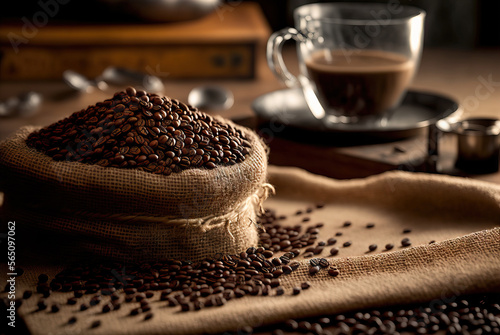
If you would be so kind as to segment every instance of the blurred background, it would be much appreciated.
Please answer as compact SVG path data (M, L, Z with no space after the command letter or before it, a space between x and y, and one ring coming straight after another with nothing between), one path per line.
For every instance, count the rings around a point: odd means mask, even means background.
M500 22L497 18L500 11L500 2L488 0L400 0L399 3L416 6L426 10L427 14L426 26L427 30L425 38L426 45L430 47L437 47L466 48L500 46ZM61 7L57 15L49 24L64 23L110 23L139 21L136 15L129 13L117 13L116 8L121 0L63 0L58 1L44 0L40 1L26 0L9 2L7 11L5 7L0 14L2 24L18 22L20 18L24 16L30 18L40 10L40 3L46 3L57 2ZM292 16L293 8L307 3L328 1L292 0L253 0L260 5L271 28L275 30L292 24ZM221 5L227 4L232 7L249 0L224 0ZM141 6L148 6L157 0L136 1ZM357 2L371 2L368 0L363 0ZM388 1L370 1L384 3ZM211 0L206 0L207 4ZM188 0L184 2L192 2Z

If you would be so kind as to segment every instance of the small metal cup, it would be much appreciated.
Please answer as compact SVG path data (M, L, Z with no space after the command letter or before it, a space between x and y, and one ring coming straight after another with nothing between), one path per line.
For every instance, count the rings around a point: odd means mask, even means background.
M458 141L457 158L455 166L464 171L474 173L490 173L498 171L499 167L500 139L500 120L485 118L473 118L457 122L452 125L452 132L456 134Z

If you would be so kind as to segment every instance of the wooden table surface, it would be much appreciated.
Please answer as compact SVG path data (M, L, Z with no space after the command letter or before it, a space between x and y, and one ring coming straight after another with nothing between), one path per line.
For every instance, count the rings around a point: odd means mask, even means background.
M455 99L463 106L464 117L489 117L500 118L500 67L498 61L500 57L500 50L431 50L424 50L419 71L411 88L444 94ZM42 93L45 101L37 114L26 118L0 118L0 139L4 139L23 125L47 125L101 100L105 99L124 87L111 87L104 92L98 91L81 94L73 94L62 81L0 82L0 100L4 100L9 96L32 90ZM229 118L243 118L252 116L251 104L254 99L263 94L283 87L268 69L263 54L258 59L257 69L258 77L254 80L172 80L166 79L163 94L186 101L189 92L193 87L210 84L221 85L233 91L235 98L235 104L230 110L210 112ZM296 72L297 64L294 48L290 47L285 49L285 57L291 69ZM500 183L500 173L477 175L471 177Z

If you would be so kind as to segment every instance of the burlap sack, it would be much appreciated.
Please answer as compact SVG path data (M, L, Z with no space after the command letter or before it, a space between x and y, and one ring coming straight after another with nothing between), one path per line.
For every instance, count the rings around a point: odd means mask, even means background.
M35 312L37 299L31 298L20 307L19 312L32 334L73 334L80 333L105 334L197 334L236 331L246 325L258 326L293 318L405 303L421 303L422 308L433 308L440 302L452 302L460 294L492 291L500 287L500 186L461 178L400 172L391 172L365 179L338 181L310 174L298 169L269 167L269 181L276 186L277 195L266 201L265 206L276 210L278 214L288 216L282 223L288 225L302 224L307 227L322 221L325 225L319 233L319 240L326 240L338 231L344 232L338 243L353 240L352 246L341 249L337 257L324 256L340 270L340 276L332 278L324 270L313 277L308 274L307 260L300 257L301 267L290 275L279 277L287 292L282 296L250 296L229 301L225 306L184 313L177 308L168 308L159 300L159 293L151 299L155 316L150 320L127 316L138 303L124 304L119 311L103 314L91 309L80 313L77 306L63 305L71 293L53 293L48 302L60 302L63 307L59 313ZM18 261L25 267L26 273L16 281L20 294L27 288L34 289L37 274L44 272L53 277L61 268L41 259L19 256ZM294 215L297 209L305 209L319 201L325 202L325 207L308 214L310 221L301 224L301 216ZM291 294L291 288L306 280L312 284L311 288L296 296ZM408 248L401 248L399 242L404 237L410 237L413 244ZM391 251L383 252L383 245L390 242L397 246ZM91 323L97 319L103 321L99 328L89 330ZM370 243L379 244L379 250L367 254ZM73 325L64 324L72 316L77 316L78 322ZM341 228L345 219L354 223L348 228ZM402 234L403 228L413 228L412 234ZM365 229L366 222L376 223L373 229ZM430 240L436 240L435 244L428 244Z
M271 187L266 182L267 154L265 146L254 132L233 124L234 128L239 128L252 144L252 150L244 162L230 166L221 166L213 170L201 169L190 169L167 176L157 175L133 169L119 169L66 161L58 162L26 145L25 140L35 127L24 127L13 136L0 144L0 166L5 196L5 210L13 213L30 235L37 234L37 239L45 242L45 247L72 258L91 254L119 260L135 261L173 258L195 260L221 253L236 253L258 243L255 216Z

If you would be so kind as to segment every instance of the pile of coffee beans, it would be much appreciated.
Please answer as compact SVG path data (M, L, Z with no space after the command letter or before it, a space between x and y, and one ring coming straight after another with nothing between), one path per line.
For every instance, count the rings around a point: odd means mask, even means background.
M272 252L261 247L257 248L252 247L237 255L218 255L214 258L196 262L173 260L166 260L151 264L129 265L115 264L70 267L66 268L49 281L48 275L40 274L36 291L43 296L38 307L46 305L44 298L48 298L53 291L62 292L74 292L74 297L68 298L67 305L74 305L78 303L77 299L85 295L92 295L90 303L81 305L79 310L85 310L97 305L102 305L102 312L106 313L119 309L122 303L140 303L138 307L132 310L132 315L151 312L149 301L153 298L165 301L171 307L179 306L182 311L198 310L205 307L222 306L229 300L249 295L281 295L287 293L280 286L280 275L293 273L299 266L299 262L291 261L295 256L291 251L280 257L274 257ZM109 302L102 304L104 296L109 296ZM52 312L58 312L61 306L57 306ZM152 318L149 314L144 318ZM297 294L293 291L289 294Z
M220 165L232 165L244 161L251 149L251 144L240 131L229 124L221 122L191 106L177 100L149 93L129 87L125 92L118 92L111 98L73 114L69 117L29 135L27 144L58 161L66 160L99 165L104 167L133 168L151 173L167 175L191 168L203 168L212 169Z
M300 254L300 249L314 244L318 238L319 229L325 225L322 223L318 223L308 227L304 233L302 233L303 227L302 223L294 226L286 226L278 223L288 218L285 215L277 216L274 210L266 209L264 213L258 218L257 223L260 228L260 239L262 247L276 252L277 251L293 252L296 256ZM324 204L318 204L314 207L308 207L306 210L307 213L311 213L315 209L323 208ZM323 249L320 245L316 250L319 255ZM303 222L308 222L309 218L307 217L301 220ZM298 215L302 214L302 211L298 211Z
M435 300L426 304L416 304L404 306L395 306L378 309L356 311L344 314L326 315L311 318L291 319L270 326L257 328L245 327L234 334L270 334L277 335L302 333L306 334L325 335L335 334L340 335L363 334L432 334L436 333L455 334L500 334L500 293L492 293L487 295L481 294L449 297L442 301Z

